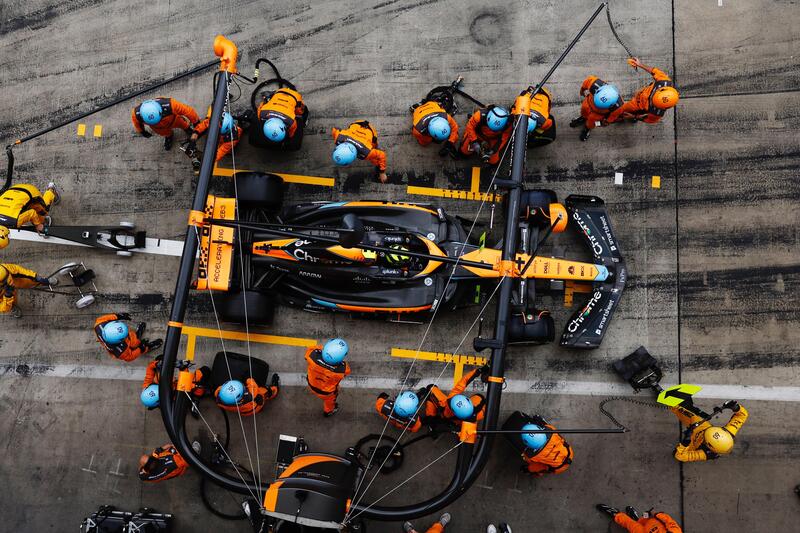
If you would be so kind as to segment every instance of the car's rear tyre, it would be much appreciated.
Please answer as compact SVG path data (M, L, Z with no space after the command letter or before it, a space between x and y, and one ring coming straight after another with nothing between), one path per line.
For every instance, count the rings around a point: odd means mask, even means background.
M278 212L282 208L284 193L283 180L280 176L273 174L253 172L237 172L234 177L235 181L235 190L240 204L247 207L264 209L271 212Z
M261 325L269 325L273 323L275 304L273 298L264 293L251 290L244 292L226 293L215 298L215 305L219 316L222 321L240 324Z

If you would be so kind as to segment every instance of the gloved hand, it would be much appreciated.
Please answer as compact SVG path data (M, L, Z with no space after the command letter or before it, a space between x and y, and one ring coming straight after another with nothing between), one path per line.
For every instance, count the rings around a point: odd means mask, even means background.
M8 298L12 298L14 294L14 288L9 285L5 287L4 292L4 296Z
M729 409L733 411L733 412L737 412L740 410L740 406L737 401L733 400L729 400L722 404L722 409Z
M49 280L47 277L41 276L37 274L35 277L35 281L38 283L43 284L48 284Z
M706 456L708 460L714 460L718 458L719 458L719 454L716 453L711 451L706 451Z
M387 393L383 392L378 395L378 398L383 399L385 400L389 398L389 396Z
M146 131L143 131L141 134L141 136L145 138L149 138L152 137L152 134Z
M479 369L480 373L480 378L483 383L487 383L491 372L490 365L486 364Z
M477 153L481 150L481 146L479 142L474 142L469 145L470 152Z

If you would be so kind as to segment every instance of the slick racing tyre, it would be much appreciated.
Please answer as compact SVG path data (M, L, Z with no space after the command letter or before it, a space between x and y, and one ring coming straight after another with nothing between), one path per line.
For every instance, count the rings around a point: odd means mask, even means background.
M234 177L235 181L235 190L237 194L239 203L245 207L256 208L260 208L274 213L279 212L282 206L284 193L283 180L279 175L266 173L248 172L237 172Z
M257 325L271 325L273 320L275 304L271 296L252 290L244 292L226 293L216 298L215 303L217 311L221 320L230 323Z

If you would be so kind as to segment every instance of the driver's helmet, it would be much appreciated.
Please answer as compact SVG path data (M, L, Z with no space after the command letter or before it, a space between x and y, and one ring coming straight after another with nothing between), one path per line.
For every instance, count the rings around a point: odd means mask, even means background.
M402 252L410 250L408 248L400 244L394 244L388 247L396 252L388 253L386 255L386 259L389 264L400 267L408 265L412 259L410 257L397 252Z

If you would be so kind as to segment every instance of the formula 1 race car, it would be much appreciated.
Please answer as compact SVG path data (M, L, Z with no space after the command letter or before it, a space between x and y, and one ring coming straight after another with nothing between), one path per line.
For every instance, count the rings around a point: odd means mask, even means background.
M509 343L544 343L555 339L553 320L548 312L535 309L536 281L550 285L565 281L592 284L591 300L571 318L560 340L563 346L591 348L599 345L624 287L627 272L602 201L597 197L570 196L562 206L550 190L525 190L519 225L520 249L515 261L501 261L501 250L482 246L477 238L469 238L463 221L436 208L408 203L366 201L306 203L282 208L283 186L280 176L248 172L236 174L239 206L233 198L208 196L201 242L197 289L226 292L214 302L222 320L239 323L270 324L276 302L316 312L337 311L363 316L411 319L422 318L439 308L450 310L476 303L476 295L491 290L502 277L514 278L514 314L509 329ZM562 232L571 227L579 230L593 253L595 263L536 256L540 233Z

